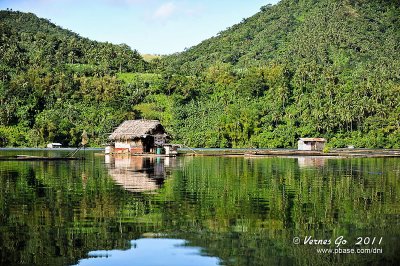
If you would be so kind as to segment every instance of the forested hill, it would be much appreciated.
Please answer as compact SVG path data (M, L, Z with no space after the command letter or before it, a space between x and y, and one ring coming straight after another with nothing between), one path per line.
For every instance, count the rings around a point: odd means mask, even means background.
M170 72L178 72L184 75L197 75L206 77L214 83L212 94L221 96L223 90L229 97L231 115L223 115L225 128L229 127L228 131L238 130L225 137L233 146L250 145L265 147L282 147L295 146L296 138L304 136L326 136L334 146L356 145L363 147L399 147L400 95L400 1L367 0L283 0L276 5L262 7L259 12L213 37L183 52L165 58L161 62L160 67ZM207 117L213 117L211 110ZM240 95L247 95L248 99Z
M330 147L337 147L400 148L400 1L356 0L283 0L276 5L262 7L260 12L210 39L181 53L153 60L151 64L145 63L139 54L125 45L94 42L62 29L34 15L18 12L0 11L0 146L40 146L53 141L72 146L78 145L83 129L88 132L91 145L101 145L115 126L125 119L143 118L160 120L176 142L193 147L250 147L271 148L296 147L298 137L326 137Z
M12 67L15 71L21 69L26 69L33 66L48 68L65 66L65 64L80 64L79 69L90 74L97 72L99 74L110 73L114 71L140 71L144 69L145 63L137 51L133 51L126 44L114 45L110 43L104 43L93 41L81 37L77 34L57 26L47 20L30 13L7 11L0 11L0 26L1 44L7 43L7 46L3 45L3 50L1 56L1 64L3 68ZM72 66L78 69L78 65Z
M378 63L397 72L392 74L398 76L399 68L392 64L398 63L399 53L400 1L396 0L292 0L283 0L276 5L268 5L260 8L260 12L249 18L244 18L242 22L221 32L215 37L208 39L184 52L175 54L165 59L164 64L172 71L179 71L183 73L199 73L217 62L223 62L233 65L236 70L257 66L262 66L272 62L288 65L293 68L297 68L299 63L307 62L320 64L323 68L337 64L341 61L350 61L345 67L351 70L355 69L360 62L370 65Z
M137 51L124 44L118 45L94 41L81 37L77 34L57 26L45 19L39 18L34 14L15 11L1 10L0 16L0 146L41 146L48 142L56 141L67 145L76 146L84 129L90 131L92 145L98 145L102 143L108 134L121 120L134 117L130 107L134 101L129 96L129 92L122 90L121 81L116 78L117 73L128 72L144 72L148 65Z

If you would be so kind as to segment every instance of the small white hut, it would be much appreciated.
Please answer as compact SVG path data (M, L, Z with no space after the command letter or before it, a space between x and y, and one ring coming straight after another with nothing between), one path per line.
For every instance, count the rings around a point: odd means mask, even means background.
M48 145L47 143L47 148L61 148L62 146L62 144L60 143L49 143Z
M325 138L300 138L298 141L298 150L309 151L322 151L324 148L327 141Z

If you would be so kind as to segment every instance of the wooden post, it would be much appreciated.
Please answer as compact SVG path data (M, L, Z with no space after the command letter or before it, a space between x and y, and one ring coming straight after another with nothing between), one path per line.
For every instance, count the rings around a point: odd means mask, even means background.
M84 158L85 156L85 146L88 142L89 138L88 140L88 136L86 130L84 130L82 134L82 139L81 143L83 147L84 151Z

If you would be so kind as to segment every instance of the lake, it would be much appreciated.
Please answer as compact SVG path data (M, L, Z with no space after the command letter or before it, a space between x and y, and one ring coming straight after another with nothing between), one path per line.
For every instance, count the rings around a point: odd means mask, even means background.
M105 156L98 150L88 150L79 154L85 157L85 161L54 161L48 162L0 161L0 265L231 265L390 265L398 263L400 255L400 158L356 158L348 159L315 157L263 158L190 156L173 158L161 157L141 157ZM20 154L54 156L65 156L70 151L58 150L0 150L0 156Z

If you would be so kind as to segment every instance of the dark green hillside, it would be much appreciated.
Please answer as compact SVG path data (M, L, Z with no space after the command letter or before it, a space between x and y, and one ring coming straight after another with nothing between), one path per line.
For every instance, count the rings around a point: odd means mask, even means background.
M8 11L0 11L0 23L1 41L2 47L5 51L1 56L1 63L3 67L11 67L25 70L33 65L40 67L61 67L67 64L75 70L89 71L90 73L97 72L100 74L110 73L117 71L140 71L144 70L145 64L141 57L137 51L133 51L126 45L115 45L108 43L102 43L83 38L77 34L59 27L53 24L48 20L36 17L34 14Z
M194 143L211 135L217 145L240 146L283 147L294 146L297 138L303 136L324 136L329 138L331 145L338 146L354 145L364 147L399 147L400 142L400 1L331 0L309 1L282 0L278 5L262 7L260 12L210 39L181 53L164 58L159 64L169 72L177 71L181 74L203 76L209 85L208 95L191 103L196 110L206 109L205 128L212 128L208 135L203 133ZM197 125L196 117L190 107L182 116Z
M290 7L293 5L283 5L282 3L274 6L268 6L262 7L260 12L249 18L244 19L241 23L233 26L224 31L220 32L217 36L204 41L198 45L193 47L182 53L178 53L166 58L165 63L170 71L180 71L184 73L199 73L218 61L235 65L239 68L244 68L261 65L279 56L279 50L282 50L284 44L288 42L288 34L294 31L298 24L293 13L298 12L296 7Z
M115 74L122 72L134 72L143 71L147 68L147 64L137 52L126 45L117 45L93 41L61 28L44 19L38 18L35 14L0 10L0 146L31 146L42 145L50 141L57 141L67 145L77 145L81 134L84 129L89 130L92 144L100 144L115 125L125 118L134 116L133 110L130 106L134 99L127 98L130 92L124 91L123 86Z
M341 56L340 52L346 52L349 59L369 61L372 52L377 58L388 54L384 52L394 52L398 45L399 32L400 16L399 11L400 1L389 1L375 0L371 1L359 0L283 0L278 4L273 6L269 5L261 8L259 13L221 32L215 37L208 39L184 52L175 54L167 58L164 63L173 71L179 70L184 73L198 73L219 61L233 65L238 69L265 65L272 61L288 63L295 67L299 57L306 59L314 57L332 57L330 58L318 58L324 63L334 60L334 56ZM392 51L379 50L386 47Z

